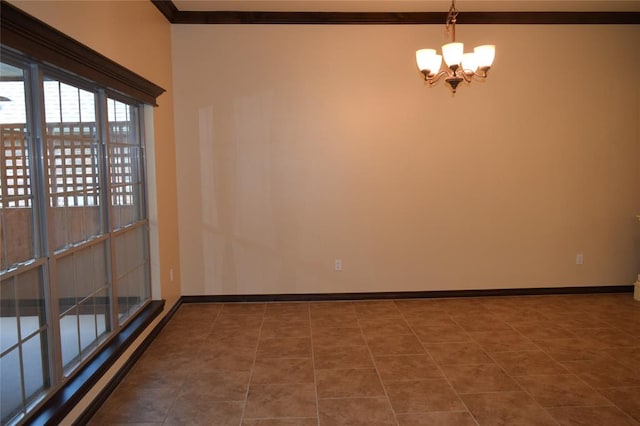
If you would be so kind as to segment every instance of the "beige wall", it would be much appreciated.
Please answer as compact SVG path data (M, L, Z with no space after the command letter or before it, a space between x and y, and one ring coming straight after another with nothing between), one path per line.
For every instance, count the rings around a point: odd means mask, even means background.
M454 97L442 84L424 88L414 64L414 51L421 47L437 47L444 42L443 26L172 26L179 214L183 294L227 294L398 291L605 285L630 285L640 270L640 230L634 217L640 210L640 86L634 74L640 66L640 26L458 26L458 39L472 45L495 42L498 54L488 81L460 88ZM333 272L335 258L343 259L343 272ZM575 265L577 253L584 253L584 265Z
M153 139L149 150L155 161L156 177L155 194L151 194L152 208L157 204L157 216L151 212L152 226L158 225L157 246L151 250L158 253L159 263L154 265L159 271L160 283L154 283L160 294L155 294L166 300L170 308L180 296L180 282L176 193L175 143L174 138L170 25L158 10L148 1L12 1L16 6L167 90L157 101L159 106L153 109ZM174 269L174 282L170 280L169 270Z

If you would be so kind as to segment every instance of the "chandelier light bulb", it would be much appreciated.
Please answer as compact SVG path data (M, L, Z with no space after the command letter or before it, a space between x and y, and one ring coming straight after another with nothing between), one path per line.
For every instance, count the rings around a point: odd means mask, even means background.
M430 68L431 66L432 60L436 55L435 49L421 49L416 51L416 60L419 70L424 73L425 71L429 74L429 71L435 71Z
M464 48L464 44L459 42L452 42L442 46L442 49L444 60L448 67L456 66L460 64L462 60L463 52Z
M442 55L436 55L438 54L434 55L429 59L431 60L429 69L431 70L430 75L434 75L438 73L440 69L442 63L442 59L443 59Z
M465 73L469 74L473 74L478 68L477 57L475 53L464 53L462 59L462 68Z
M495 45L484 45L475 47L474 52L477 58L478 67L483 68L489 68L493 63L495 56Z

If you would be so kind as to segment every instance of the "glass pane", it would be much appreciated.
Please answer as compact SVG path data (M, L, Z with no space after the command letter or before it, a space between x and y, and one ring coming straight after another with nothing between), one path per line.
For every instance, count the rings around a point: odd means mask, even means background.
M43 338L45 334L39 333L34 336L23 343L22 348L25 389L26 398L29 399L33 396L41 391L47 385L48 379L48 374L46 370L46 359L47 350L46 339Z
M31 154L27 139L27 125L25 87L24 82L25 76L23 70L5 63L0 63L0 129L1 135L0 158L0 270L6 270L18 263L34 258L32 196L30 170Z
M101 289L110 287L107 272L107 254L106 241L105 243L97 244L92 247L92 260L94 279L94 285L93 290L96 291Z
M17 348L1 357L0 358L0 412L2 416L2 425L21 411L23 402L22 399L22 390L20 372L19 352Z
M55 249L60 249L89 239L103 232L102 219L100 208L100 187L99 174L100 143L96 120L96 94L53 79L45 79L44 87L46 130L47 166L49 170L48 192L51 209L52 241Z
M97 334L99 338L104 334L110 329L109 324L110 312L111 314L109 300L107 289L96 294L95 302L96 322Z
M109 137L111 143L135 145L140 145L140 140L137 123L138 121L138 110L137 106L124 103L114 99L108 98L108 105Z
M76 251L73 255L73 260L75 268L75 279L76 299L79 301L87 297L93 293L95 288L94 277L93 252L93 248L89 247L79 251Z
M34 333L42 326L46 325L44 293L43 291L44 285L41 268L36 268L28 271L18 276L16 280L17 303L19 308L20 322L20 330L21 338L23 339Z
M15 281L13 277L8 279L3 279L0 283L0 295L2 307L2 312L0 316L0 352L3 352L18 342L19 337L18 332L17 309L15 295Z
M141 142L138 129L137 107L120 102L112 99L108 99L109 138L109 171L111 187L111 198L113 222L113 228L117 229L137 221L142 218L141 153Z
M73 308L77 303L76 289L75 288L76 283L74 265L74 255L70 254L56 260L56 278L58 293L59 312L62 314L66 313L69 309Z
M96 331L96 322L94 304L93 298L90 298L80 304L78 309L80 313L79 317L80 337L80 345L82 351L86 350L91 344L95 343L97 338Z
M79 360L80 351L79 346L78 321L77 308L74 308L67 314L61 317L60 322L60 326L61 342L63 367L67 370L75 365Z
M56 266L58 291L60 312L62 314L69 309L84 299L105 288L109 287L106 264L107 260L105 243L103 242L76 251L70 254L58 257Z
M119 316L122 320L133 310L149 298L149 278L148 271L149 265L146 227L138 227L117 236L115 243L116 276L119 312Z

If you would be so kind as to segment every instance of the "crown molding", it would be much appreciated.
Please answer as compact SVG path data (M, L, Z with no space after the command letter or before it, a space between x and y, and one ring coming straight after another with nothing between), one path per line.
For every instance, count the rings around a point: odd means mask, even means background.
M447 12L294 12L272 11L179 11L172 0L150 0L159 9L170 23L175 24L264 24L321 25L404 25L427 24L442 24L447 17ZM466 12L459 14L458 24L493 24L560 25L583 25L587 24L632 25L640 24L640 12L602 12Z

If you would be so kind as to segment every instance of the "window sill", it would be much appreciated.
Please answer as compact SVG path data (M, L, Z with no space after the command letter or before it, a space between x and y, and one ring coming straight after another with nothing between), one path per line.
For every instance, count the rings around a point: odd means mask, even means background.
M58 424L99 380L136 339L163 310L165 302L161 300L151 302L138 313L136 317L132 320L115 336L83 367L59 389L41 406L25 417L22 421L36 425L51 425Z

